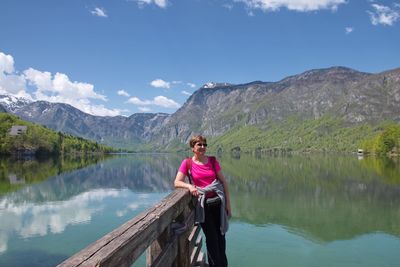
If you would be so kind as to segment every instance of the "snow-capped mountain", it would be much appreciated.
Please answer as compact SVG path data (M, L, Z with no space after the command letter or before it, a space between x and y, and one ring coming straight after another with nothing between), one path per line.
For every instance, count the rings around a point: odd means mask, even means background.
M226 83L219 83L213 82L209 82L205 84L201 87L203 88L207 88L210 89L218 87L230 86L234 84Z
M13 112L23 107L32 103L32 101L28 99L22 97L18 97L10 95L0 95L0 105L4 107L7 111L12 112Z

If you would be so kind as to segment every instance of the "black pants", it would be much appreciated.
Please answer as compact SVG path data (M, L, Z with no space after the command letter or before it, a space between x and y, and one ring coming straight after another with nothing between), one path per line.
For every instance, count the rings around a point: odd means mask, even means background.
M208 261L210 267L224 267L228 266L226 254L225 252L226 248L226 244L225 235L222 235L220 231L220 203L212 205L205 204L205 222L200 224L206 237L206 245L207 249Z

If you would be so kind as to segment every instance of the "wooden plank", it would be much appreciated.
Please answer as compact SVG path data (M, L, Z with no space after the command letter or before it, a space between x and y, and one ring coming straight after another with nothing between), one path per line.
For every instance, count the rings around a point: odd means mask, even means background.
M191 254L190 261L192 266L196 265L197 260L198 256L201 251L202 245L202 237L203 236L199 235L198 236L196 239L195 245L192 251L191 250Z
M194 224L195 211L190 209L185 213L183 218L184 222L180 223L176 222L176 225L181 227L177 227L174 231L177 235L180 235L192 229Z
M202 240L202 235L198 235L197 239L196 240L196 246L201 248L203 243Z
M190 227L187 231L181 234L178 238L178 252L177 259L175 263L177 263L177 266L184 267L190 266L190 258L189 245L188 238L190 234L190 229L193 227ZM189 221L191 216L192 213L193 215L193 222L194 220L194 215L192 211L192 209L191 211L188 205L177 220L184 221Z
M164 231L150 246L147 250L146 261L146 266L151 266L152 264L166 248L166 247L170 241L170 228L172 227L167 227Z
M201 249L202 248L200 248L196 246L195 246L193 250L191 252L190 260L190 264L191 266L195 266L197 261L198 254L200 253Z
M190 234L188 239L189 243L189 251L192 251L194 248L195 247L197 238L199 235L201 227L199 225L195 225L192 230L191 234Z
M128 266L141 255L146 248L159 236L160 232L164 230L179 213L182 210L186 207L186 203L180 205L178 204L184 202L178 202L171 198L171 201L166 201L162 202L159 208L141 220L141 223L132 227L125 232L117 239L112 240L108 246L102 248L92 257L88 260L90 267L94 264L100 263L100 266Z
M177 236L173 236L175 237L167 244L165 248L162 252L152 264L151 267L160 267L171 266L175 259L176 259L178 252L178 243Z
M191 235L190 233L188 240L189 238L189 242L192 242L193 240L193 244L194 243L200 231L200 226L198 225L194 225L193 229L192 227Z
M175 218L185 209L191 200L191 196L187 190L177 189L165 198L158 204L144 212L134 218L87 247L62 263L58 266L62 267L67 266L130 266L132 262L138 258L144 251L165 229L171 222Z
M205 255L201 250L200 252L197 259L196 264L196 266L201 266L199 267L208 266L205 261Z

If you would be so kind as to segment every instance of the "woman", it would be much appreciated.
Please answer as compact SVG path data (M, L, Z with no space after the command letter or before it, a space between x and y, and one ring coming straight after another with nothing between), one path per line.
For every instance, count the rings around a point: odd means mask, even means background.
M221 170L219 162L213 157L206 156L206 151L207 145L205 137L199 135L191 138L189 144L194 154L192 158L188 158L183 161L179 169L174 182L176 188L185 188L189 190L192 195L199 198L199 204L205 199L203 209L204 218L200 217L200 223L206 238L207 253L209 266L227 266L227 259L225 251L226 247L225 234L227 230L227 222L226 218L231 216L230 196L227 182ZM185 176L188 176L190 183L185 182ZM196 208L196 217L199 218L199 212Z

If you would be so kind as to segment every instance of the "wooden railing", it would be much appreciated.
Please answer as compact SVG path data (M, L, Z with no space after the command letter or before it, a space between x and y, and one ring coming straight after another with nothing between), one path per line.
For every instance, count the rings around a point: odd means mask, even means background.
M199 235L200 230L200 226L194 226L194 207L196 199L192 198L187 190L177 189L153 207L137 216L95 242L60 264L59 267L74 266L131 266L147 249L146 256L146 266L205 266L204 254L201 250L203 236Z

